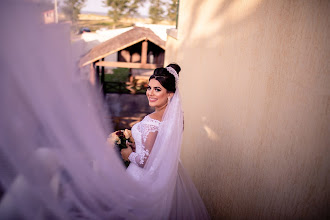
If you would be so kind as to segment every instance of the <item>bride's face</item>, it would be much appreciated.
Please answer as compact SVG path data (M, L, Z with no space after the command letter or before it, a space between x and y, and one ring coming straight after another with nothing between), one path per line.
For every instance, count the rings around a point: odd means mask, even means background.
M149 82L148 88L146 92L147 97L149 102L149 104L151 107L160 108L166 105L168 100L168 97L170 97L170 95L164 87L155 79L151 79Z

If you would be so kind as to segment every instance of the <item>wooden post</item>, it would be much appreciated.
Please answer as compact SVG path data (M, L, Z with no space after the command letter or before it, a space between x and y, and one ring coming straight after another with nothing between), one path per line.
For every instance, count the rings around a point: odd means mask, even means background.
M103 65L101 68L101 84L103 93L105 96L105 89L104 85L105 79L105 68ZM102 61L104 61L104 58L102 58Z
M55 14L54 19L55 23L58 23L58 11L57 0L55 0L54 3L54 12Z
M102 66L101 71L101 79L102 85L104 83L105 79L105 68L106 67ZM104 61L104 58L102 58L102 61Z
M89 80L92 85L95 86L96 81L95 76L96 75L95 72L95 62L93 63L91 63L90 67Z
M177 4L176 15L176 29L178 29L178 25L179 11L179 2L181 1L178 0L177 1L176 6Z
M147 40L144 40L142 43L141 59L141 64L146 64L147 62L147 58L148 44Z
M96 72L95 77L96 75L95 79L96 83L94 84L99 85L100 83L100 76L99 78L100 70L100 66L96 66Z

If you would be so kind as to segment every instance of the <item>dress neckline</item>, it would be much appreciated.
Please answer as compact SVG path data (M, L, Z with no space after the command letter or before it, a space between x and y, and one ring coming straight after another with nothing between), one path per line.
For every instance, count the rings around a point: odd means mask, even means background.
M146 116L146 118L147 116L150 120L155 121L159 123L160 123L162 122L156 119L151 118L150 115L150 114Z

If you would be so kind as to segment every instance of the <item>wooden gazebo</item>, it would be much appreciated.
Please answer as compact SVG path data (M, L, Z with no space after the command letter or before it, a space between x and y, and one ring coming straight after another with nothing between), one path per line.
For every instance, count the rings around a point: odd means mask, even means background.
M152 31L148 28L140 27L134 27L134 28L102 43L91 49L80 61L80 66L82 67L87 65L91 65L91 70L93 71L90 75L91 82L96 82L101 75L101 83L104 82L105 67L119 67L135 69L154 69L163 66L164 62L165 48L165 42ZM118 53L116 62L105 61L104 58L113 53Z

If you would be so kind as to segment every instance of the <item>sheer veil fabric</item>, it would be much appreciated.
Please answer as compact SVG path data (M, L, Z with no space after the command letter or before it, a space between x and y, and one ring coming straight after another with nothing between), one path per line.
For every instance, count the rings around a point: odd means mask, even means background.
M127 174L118 156L111 146L105 143L106 137L113 129L107 125L102 101L96 90L74 79L75 70L72 65L68 25L43 25L39 18L41 13L38 4L20 0L5 0L0 3L0 22L5 31L0 42L2 49L0 63L1 67L0 94L1 113L0 118L0 193L0 219L151 219L209 219L208 215L203 203L195 187L179 161L181 143L183 128L183 117L179 91L176 92L166 110L153 149L145 166L145 174L143 179L137 182Z
M166 219L209 219L205 206L196 189L192 181L180 162L180 152L182 140L183 128L183 112L181 106L181 99L178 87L175 93L168 105L163 116L162 122L153 148L145 167L146 173L142 181L144 185L151 185L151 191L157 195L162 203L159 203L160 215Z

